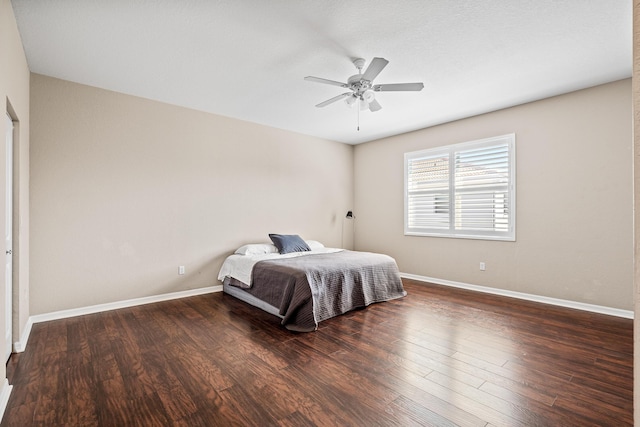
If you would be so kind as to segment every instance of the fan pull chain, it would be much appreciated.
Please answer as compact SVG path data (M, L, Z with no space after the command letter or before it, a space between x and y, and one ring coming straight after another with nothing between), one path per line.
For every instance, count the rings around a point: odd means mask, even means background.
M359 100L357 108L357 131L361 130L360 129L359 123L360 113L359 115L361 105L359 104L363 101L361 100Z

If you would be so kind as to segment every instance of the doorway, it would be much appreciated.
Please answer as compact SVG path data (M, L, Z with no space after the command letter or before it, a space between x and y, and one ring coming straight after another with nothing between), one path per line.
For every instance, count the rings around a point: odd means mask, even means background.
M12 308L13 288L13 268L12 255L13 243L12 239L13 221L13 156L14 126L13 121L7 113L6 118L6 133L5 144L6 166L5 197L5 248L6 256L5 261L6 265L5 274L5 362L8 361L12 351L12 318L13 312Z

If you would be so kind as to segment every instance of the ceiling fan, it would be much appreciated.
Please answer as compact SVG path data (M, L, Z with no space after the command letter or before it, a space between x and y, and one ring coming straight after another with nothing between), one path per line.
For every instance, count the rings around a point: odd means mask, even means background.
M366 61L361 58L354 59L353 62L359 73L348 78L347 83L310 76L305 77L304 80L320 83L343 87L351 90L320 103L315 106L320 108L341 100L345 98L347 105L353 105L356 101L360 101L360 109L364 110L368 108L371 112L379 111L382 107L375 97L374 92L391 91L419 91L423 89L424 83L405 83L383 84L373 84L373 81L389 62L388 60L375 56L363 74L362 69Z

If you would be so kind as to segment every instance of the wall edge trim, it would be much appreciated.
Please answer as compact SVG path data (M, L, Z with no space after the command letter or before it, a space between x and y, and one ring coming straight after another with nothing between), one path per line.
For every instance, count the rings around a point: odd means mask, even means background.
M207 287L151 296L132 299L72 309L58 311L30 316L22 336L19 342L14 343L14 348L16 352L24 352L32 324L96 313L118 309L183 298L211 293L222 292L223 288L221 284Z
M14 342L13 347L13 351L17 353L21 353L25 350L30 333L33 325L33 321L31 317L29 317L24 328L23 332L20 337L19 341Z
M3 382L2 389L0 393L0 422L4 415L13 386L9 384L8 380L6 377Z
M574 309L630 319L634 319L634 312L630 310L626 310L603 306L561 299L495 288L442 279L406 273L400 273L401 277L414 280L431 283L485 293L509 297L536 302Z

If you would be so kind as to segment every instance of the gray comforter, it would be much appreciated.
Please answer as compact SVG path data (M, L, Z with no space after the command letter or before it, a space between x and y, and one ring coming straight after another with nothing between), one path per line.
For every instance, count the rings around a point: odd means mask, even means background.
M397 265L394 259L386 255L366 252L343 251L338 253L319 254L276 260L259 261L253 268L251 286L246 291L277 308L283 317L282 324L290 330L299 331L311 331L317 328L318 322L376 302L386 301L406 296L400 277Z

